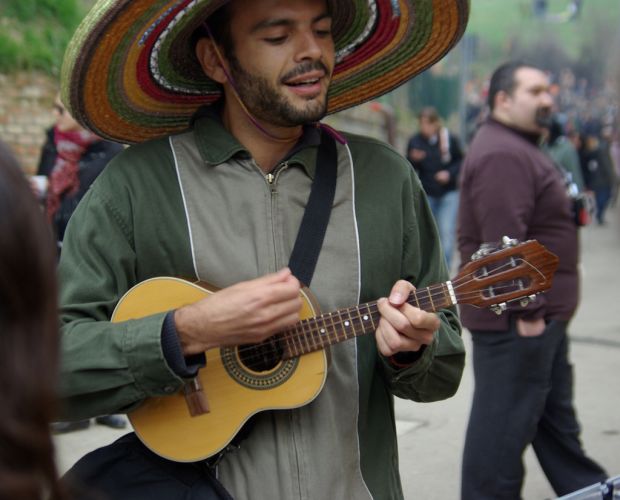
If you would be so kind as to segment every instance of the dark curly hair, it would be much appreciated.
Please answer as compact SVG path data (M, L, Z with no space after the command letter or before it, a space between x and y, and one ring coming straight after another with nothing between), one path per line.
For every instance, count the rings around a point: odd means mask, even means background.
M56 266L56 252L52 233L21 169L6 145L0 144L0 392L3 399L0 410L0 499L38 500L42 499L59 500L65 497L57 479L53 443L49 428L54 412L58 362L58 328Z

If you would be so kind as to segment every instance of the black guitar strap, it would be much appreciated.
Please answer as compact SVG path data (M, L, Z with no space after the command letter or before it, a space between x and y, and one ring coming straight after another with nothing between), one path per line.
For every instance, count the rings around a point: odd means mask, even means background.
M289 267L294 275L304 285L309 287L313 276L325 235L330 216L336 189L337 171L337 150L335 140L325 129L321 129L321 141L317 154L315 174L312 184L308 201L289 261Z

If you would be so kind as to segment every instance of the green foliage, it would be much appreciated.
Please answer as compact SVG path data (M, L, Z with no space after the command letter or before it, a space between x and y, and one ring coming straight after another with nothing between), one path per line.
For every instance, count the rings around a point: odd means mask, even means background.
M609 49L613 44L617 27L620 23L620 2L616 0L583 1L581 11L575 19L562 21L562 16L567 10L568 0L548 0L548 18L538 18L533 14L532 0L471 0L471 12L466 34L476 37L478 50L474 68L479 75L487 74L499 64L508 58L525 58L554 70L554 64L565 63L572 65L584 62L582 58L587 47L598 47L599 60L614 57ZM592 65L588 70L598 73L606 69L600 65ZM600 45L602 33L606 34L606 43Z
M58 75L65 49L73 33L86 11L84 0L0 0L0 72L9 73L14 71L35 69L54 75Z

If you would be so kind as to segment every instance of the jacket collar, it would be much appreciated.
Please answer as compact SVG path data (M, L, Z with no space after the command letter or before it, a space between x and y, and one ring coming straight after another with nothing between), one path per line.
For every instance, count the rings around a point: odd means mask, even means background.
M537 133L525 131L505 124L491 116L487 118L489 123L493 125L504 129L509 131L525 140L530 143L536 146L539 146L541 138L541 135Z
M251 153L231 134L224 127L221 120L218 106L214 105L201 108L192 120L198 147L201 157L207 164L214 165L224 163L234 157L249 158ZM308 176L313 179L316 168L315 162L318 148L321 138L320 128L317 123L304 125L302 135L296 144L279 163L288 162L290 166L299 166L303 168Z

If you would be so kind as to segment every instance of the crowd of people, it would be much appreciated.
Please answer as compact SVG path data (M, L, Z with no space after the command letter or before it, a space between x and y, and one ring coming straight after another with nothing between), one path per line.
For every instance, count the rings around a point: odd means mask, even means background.
M371 6L342 2L334 10L326 0L236 0L172 5L154 24L150 8L101 0L71 42L61 94L54 104L58 119L48 133L37 175L28 185L8 149L0 147L0 198L5 234L28 234L1 244L0 322L3 345L0 381L9 397L0 429L4 444L0 449L0 498L141 499L403 498L398 465L393 397L427 403L449 398L457 391L465 365L462 325L472 334L475 386L464 446L461 492L463 500L519 499L524 478L523 453L530 444L558 496L606 479L608 473L582 450L573 400L567 329L578 303L578 231L590 192L599 225L617 185L618 136L609 121L584 121L577 137L547 72L522 62L499 65L489 80L486 117L467 146L447 128L434 108L425 107L404 156L377 140L334 130L320 121L325 115L370 100L423 71L430 61L406 56L418 42L410 36L394 41L391 67L378 71L366 48L383 46L385 32L363 29L359 44L347 44L362 19L375 14L402 24L394 33L428 31L427 48L438 57L454 45L465 28L466 0L438 0L432 4L404 2L416 14L406 19L391 1ZM244 371L238 385L266 391L288 381L286 354L318 350L330 344L319 392L303 404L258 412L215 453L190 461L173 461L131 433L81 458L60 482L57 477L50 432L87 427L92 419L117 428L126 424L118 414L132 412L146 400L181 396L195 419L221 409L209 406L210 380L204 379L207 362L218 364L226 349L236 348L237 366L216 374L222 377ZM560 257L553 287L535 303L510 305L505 315L463 306L432 293L433 285L450 281L449 268L507 234L520 240L536 239ZM194 300L136 314L126 321L114 321L116 304L133 287L157 276L179 276L218 287ZM302 318L303 286L310 286L322 311L346 310L349 318L336 325L333 315L304 345L297 325ZM247 364L252 354L278 357L266 370ZM137 54L126 51L135 32L143 33ZM102 83L101 72L118 77L118 88ZM107 39L110 51L99 51L93 40ZM231 407L247 393L226 394ZM430 303L413 292L427 286ZM443 26L442 18L461 21ZM201 446L197 434L190 446Z

